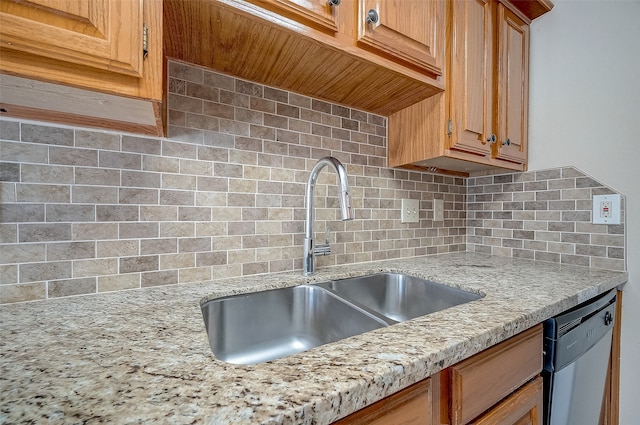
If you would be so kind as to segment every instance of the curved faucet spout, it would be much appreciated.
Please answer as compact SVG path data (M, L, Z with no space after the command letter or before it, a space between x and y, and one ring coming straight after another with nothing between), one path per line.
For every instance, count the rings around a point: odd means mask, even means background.
M346 170L340 161L333 157L324 157L319 160L312 169L309 178L306 189L306 204L305 227L304 254L304 275L310 275L314 273L315 269L315 252L313 240L314 204L314 192L315 186L319 173L324 167L328 166L334 170L338 176L339 183L339 197L342 221L351 220L355 217L351 206L348 181ZM330 253L330 249L327 245L322 251L324 256Z

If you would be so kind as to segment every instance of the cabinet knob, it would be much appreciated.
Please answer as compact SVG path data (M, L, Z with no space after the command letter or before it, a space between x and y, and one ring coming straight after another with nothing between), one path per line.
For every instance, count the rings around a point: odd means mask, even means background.
M371 24L375 24L378 23L379 19L379 17L377 11L374 9L370 9L368 12L367 19L367 23Z
M506 140L502 142L502 145L505 146L505 145L508 146L511 144L510 140L508 137Z
M493 134L487 138L487 142L491 144L495 143L497 139L495 134Z
M605 326L609 326L613 322L613 318L610 312L608 310L605 314L604 318L604 322Z
M329 7L330 6L338 6L340 4L340 0L328 0Z

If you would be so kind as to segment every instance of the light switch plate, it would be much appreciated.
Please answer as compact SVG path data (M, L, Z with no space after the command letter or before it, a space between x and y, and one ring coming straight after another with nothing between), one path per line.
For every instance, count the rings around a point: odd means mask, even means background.
M611 195L594 195L593 200L592 223L597 224L621 224L621 194L613 194Z
M444 221L444 201L441 199L434 199L433 201L434 221Z
M401 223L415 223L419 222L419 200L411 199L402 199L401 206L402 209L401 214Z

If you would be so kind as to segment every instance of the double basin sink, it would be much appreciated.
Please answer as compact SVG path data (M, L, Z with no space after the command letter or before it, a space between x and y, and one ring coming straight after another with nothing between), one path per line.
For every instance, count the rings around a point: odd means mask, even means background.
M201 308L211 348L217 359L234 364L255 364L287 356L329 343L432 313L481 298L478 294L400 273L381 273L372 275L224 297L211 300L202 304Z

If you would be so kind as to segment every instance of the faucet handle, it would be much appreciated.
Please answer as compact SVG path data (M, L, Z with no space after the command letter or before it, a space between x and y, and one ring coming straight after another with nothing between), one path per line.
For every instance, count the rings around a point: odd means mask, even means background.
M323 244L319 244L314 246L313 252L315 256L326 256L331 254L331 248L329 242L329 229L328 224L325 230L325 243Z

